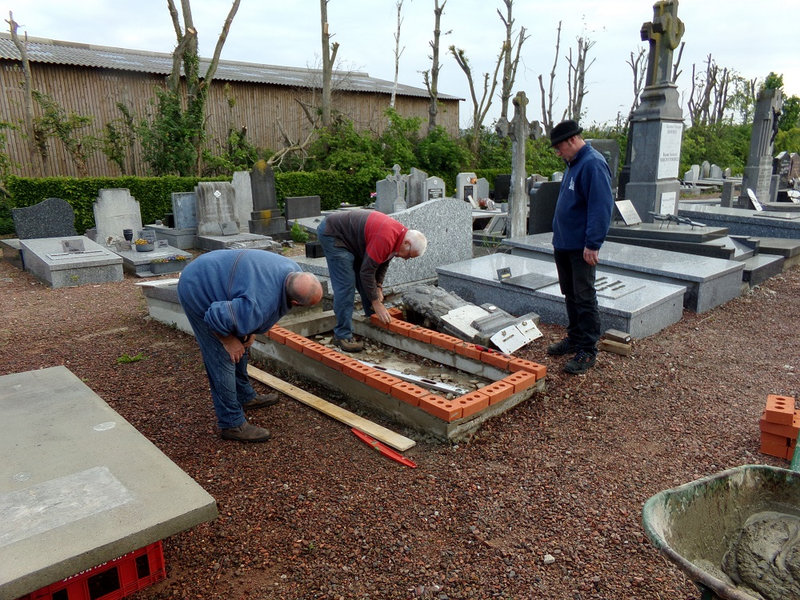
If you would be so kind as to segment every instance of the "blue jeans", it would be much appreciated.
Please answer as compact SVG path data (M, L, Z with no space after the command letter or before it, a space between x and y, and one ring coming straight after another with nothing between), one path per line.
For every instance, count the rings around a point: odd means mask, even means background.
M596 344L601 334L601 323L595 288L596 267L588 264L583 258L583 250L569 251L554 250L554 260L558 273L560 289L564 295L568 320L567 331L567 336L577 350L583 350L592 354L597 354Z
M333 289L333 308L337 323L334 329L334 337L340 339L348 339L353 337L352 326L355 292L357 288L362 300L366 316L372 315L371 303L366 299L358 274L361 267L361 259L356 257L346 248L335 245L336 238L325 234L325 218L317 228L317 237L323 249L327 264L330 281Z
M238 427L246 421L243 405L252 400L256 395L247 374L248 352L246 351L240 360L234 364L231 360L221 341L213 335L212 331L205 322L202 316L183 309L191 325L202 354L204 364L210 385L212 398L218 426L222 429Z

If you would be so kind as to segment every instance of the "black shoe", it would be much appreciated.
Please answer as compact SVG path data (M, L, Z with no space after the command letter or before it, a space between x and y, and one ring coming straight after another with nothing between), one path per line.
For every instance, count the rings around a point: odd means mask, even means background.
M257 395L250 401L243 405L243 409L246 411L263 408L275 405L279 402L279 394L271 393L264 395Z
M547 349L547 355L559 356L571 353L575 351L575 349L571 341L569 338L565 338L560 341L556 343L549 345Z
M245 442L265 442L270 439L270 432L266 429L253 425L246 421L243 424L235 428L221 429L221 439Z
M596 356L589 352L583 350L579 350L576 355L565 364L563 371L567 373L576 375L585 373L596 364Z
M333 344L338 347L342 350L346 352L359 352L363 350L364 346L363 342L358 341L351 337L346 339L342 338L333 338Z

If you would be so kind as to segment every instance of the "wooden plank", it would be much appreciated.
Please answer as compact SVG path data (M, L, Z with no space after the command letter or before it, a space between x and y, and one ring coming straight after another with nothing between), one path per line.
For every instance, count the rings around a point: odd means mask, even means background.
M630 356L632 353L632 346L629 344L625 344L608 340L601 340L598 344L598 349L624 356Z
M348 425L356 428L391 447L400 451L404 451L414 446L416 442L368 420L280 379L253 366L248 364L248 374L254 379L317 410L330 417Z

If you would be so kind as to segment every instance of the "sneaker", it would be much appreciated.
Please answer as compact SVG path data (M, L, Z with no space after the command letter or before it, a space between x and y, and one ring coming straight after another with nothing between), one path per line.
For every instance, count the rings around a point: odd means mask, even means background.
M575 351L575 349L571 341L569 338L565 338L560 341L556 343L549 345L547 349L547 355L559 356L571 353Z
M268 430L251 424L246 421L241 425L235 428L221 429L221 439L245 442L264 442L269 440L271 434Z
M579 350L576 355L565 364L563 371L567 373L576 375L586 373L589 369L595 365L596 360L596 356L589 352L583 350Z
M263 408L275 405L279 402L279 395L274 393L263 395L258 395L248 402L243 405L243 409L246 411Z
M363 350L364 346L363 342L358 341L351 337L346 339L342 338L334 338L333 344L338 347L342 350L346 352L359 352Z

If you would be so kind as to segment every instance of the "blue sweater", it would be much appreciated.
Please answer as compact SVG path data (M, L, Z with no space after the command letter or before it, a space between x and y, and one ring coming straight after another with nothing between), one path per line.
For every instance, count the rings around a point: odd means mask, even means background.
M178 295L184 310L203 317L210 329L221 335L233 335L240 337L254 333L264 333L292 308L287 300L284 287L285 279L290 272L301 271L300 267L292 260L270 251L251 249L226 249L204 253L193 260L182 270L178 285Z
M553 220L553 247L557 250L567 251L588 248L592 250L599 250L605 239L609 228L614 205L611 187L611 174L607 163L600 153L586 144L570 162L562 180Z

